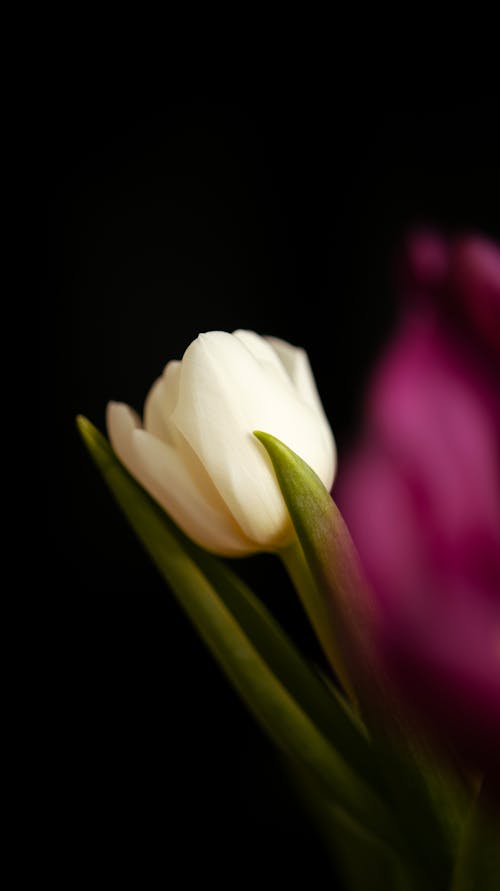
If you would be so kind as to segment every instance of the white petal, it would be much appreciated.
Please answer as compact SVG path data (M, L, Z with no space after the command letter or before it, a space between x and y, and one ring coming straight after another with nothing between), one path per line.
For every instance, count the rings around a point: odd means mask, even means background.
M253 431L259 429L274 435L295 451L315 470L326 485L331 485L332 450L326 445L317 413L295 394L289 383L263 366L238 338L224 332L210 332L199 337L186 351L182 363L179 397L172 419L197 454L238 523L250 539L264 546L279 546L291 533L289 517L270 462L263 447L253 436Z
M240 329L232 333L237 339L251 352L255 359L266 367L271 368L280 376L283 381L290 381L287 373L279 356L267 339L264 338L251 331Z
M144 405L144 426L146 430L164 441L173 443L172 431L169 421L176 404L178 396L180 373L180 361L171 361L167 365L161 377L156 380L149 392Z
M228 556L236 556L250 553L256 550L255 545L243 535L219 496L215 506L204 498L191 473L184 463L176 449L143 430L136 430L132 436L134 452L140 464L145 488L158 502L189 537L206 549Z
M228 556L241 555L255 551L255 547L241 532L220 499L221 510L217 511L202 495L180 457L173 448L142 429L139 418L130 407L122 403L109 403L107 410L107 429L113 449L129 471L185 532L190 537L203 547Z
M278 338L268 336L266 339L279 358L301 398L318 411L324 412L306 351Z
M294 346L287 342L275 337L267 337L266 339L279 357L301 398L317 412L320 419L326 447L331 449L332 457L331 469L327 477L332 479L329 484L324 480L326 487L330 489L335 476L336 466L336 447L332 431L323 407L318 391L307 353L303 348Z
M134 476L138 475L135 471L139 470L137 459L133 452L132 435L134 431L142 426L139 416L127 405L123 403L109 402L106 411L106 423L109 439L114 450L122 462Z
M141 454L137 450L134 434L143 432L139 416L127 405L123 403L109 402L107 409L107 428L112 447L121 461L138 482L153 496L151 481L151 476Z

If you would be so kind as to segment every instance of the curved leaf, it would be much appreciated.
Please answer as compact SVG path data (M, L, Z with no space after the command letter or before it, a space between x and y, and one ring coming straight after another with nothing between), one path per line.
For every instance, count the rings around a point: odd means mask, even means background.
M376 644L378 620L375 603L364 576L359 557L345 523L332 498L317 475L303 460L284 444L270 434L256 431L255 435L264 446L271 460L299 540L280 554L296 584L313 626L334 669L353 699L362 701L368 711L372 710L374 702L384 698L384 692L379 689L381 670Z
M435 875L436 887L443 888L448 886L460 812L452 828L441 802L435 804L430 790L436 771L416 728L408 729L407 716L400 714L400 706L393 693L378 652L379 620L374 599L366 583L357 552L342 517L329 493L312 469L288 447L271 435L259 431L254 434L264 446L271 460L299 540L280 555L289 571L313 626L339 678L355 703L359 702L374 739L374 755L384 776L386 793L406 835L430 875ZM442 789L451 810L462 804L451 785Z
M406 845L380 797L350 766L350 762L367 775L371 768L370 748L348 716L306 664L264 608L244 585L219 561L191 543L121 465L105 438L84 418L78 418L78 426L85 443L110 488L136 533L203 639L252 712L280 748L304 766L336 804L376 836L406 851ZM342 748L343 758L329 740L330 735Z

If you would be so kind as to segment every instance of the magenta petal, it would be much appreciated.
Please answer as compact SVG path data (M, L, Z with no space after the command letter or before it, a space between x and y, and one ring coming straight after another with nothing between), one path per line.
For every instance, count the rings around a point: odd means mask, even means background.
M383 650L389 670L405 701L419 713L424 721L476 764L490 769L498 759L500 742L500 381L471 344L445 327L449 320L440 317L444 307L414 303L376 372L368 394L365 438L350 460L342 462L334 494L347 521L369 577L384 610ZM478 294L477 264L473 277L462 282L462 294ZM476 256L469 239L466 254ZM455 254L454 274L459 265Z
M457 240L452 252L451 267L451 290L462 307L467 317L479 334L493 350L500 361L500 247L493 242L481 237L468 237Z
M444 281L448 271L449 263L449 249L447 240L438 232L430 228L417 229L406 237L397 262L397 278L399 286L405 290L416 291L434 291L440 287Z
M372 443L366 443L344 466L333 493L362 557L365 570L372 585L387 610L402 609L404 602L412 598L416 579L422 577L425 554L420 540L418 518L415 512L409 487L395 465L382 450Z
M476 370L456 345L446 337L427 312L408 317L398 338L386 357L374 379L369 401L370 422L377 440L405 474L413 487L423 521L433 523L433 535L438 534L443 543L462 543L469 535L476 536L486 530L500 530L500 478L499 447L495 420L490 410L489 392Z

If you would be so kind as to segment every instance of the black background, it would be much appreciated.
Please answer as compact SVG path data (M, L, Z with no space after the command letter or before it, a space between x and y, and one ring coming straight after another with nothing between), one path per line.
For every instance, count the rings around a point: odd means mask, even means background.
M48 725L54 768L53 796L57 814L52 848L64 852L57 865L68 878L133 878L143 888L154 871L167 886L176 871L183 878L174 888L215 878L218 887L238 887L247 882L302 880L315 889L330 875L327 857L294 795L272 747L244 709L138 545L104 487L75 432L74 417L82 412L103 430L106 401L125 401L140 411L148 389L169 358L178 358L199 331L242 327L280 336L307 348L342 458L355 431L364 381L395 320L396 302L391 283L391 257L406 227L421 222L500 235L499 138L497 96L434 96L423 87L408 96L370 94L368 87L350 96L333 81L312 88L247 90L235 94L180 90L169 82L145 84L119 77L91 78L86 70L55 78L39 103L44 117L42 179L48 190L48 288L41 305L42 516L54 591L51 659L57 732ZM241 561L239 568L311 658L320 657L278 562L267 556ZM58 439L43 435L48 411Z

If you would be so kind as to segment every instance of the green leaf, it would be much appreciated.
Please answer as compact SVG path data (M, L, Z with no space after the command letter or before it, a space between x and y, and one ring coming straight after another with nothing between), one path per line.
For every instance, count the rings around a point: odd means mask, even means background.
M338 808L326 803L324 819L338 868L345 877L348 887L365 891L422 891L422 876L405 866L393 851L375 839Z
M411 863L405 863L394 850L375 837L319 792L306 773L296 764L288 761L289 773L312 817L331 857L336 871L343 876L346 888L359 889L366 891L421 891L423 878L421 872L413 869Z
M364 724L352 710L349 703L303 657L270 613L244 582L225 565L189 540L185 538L184 545L186 552L203 572L226 607L231 613L271 670L311 718L319 729L334 746L346 763L374 789L381 789L381 783L371 744Z
M485 785L470 812L464 831L461 845L456 862L452 891L497 891L500 887L500 807L498 800L493 803L487 799L487 786Z
M438 804L433 797L430 787L435 771L417 728L408 726L407 716L402 714L380 659L378 649L380 618L377 614L375 600L365 580L357 552L342 517L329 493L312 469L296 454L273 436L262 432L255 432L270 458L299 539L280 555L291 575L309 618L338 677L354 703L359 703L373 738L374 754L384 777L387 798L400 821L402 829L430 874L436 877L436 887L447 887L451 870L455 839L442 801ZM443 790L443 797L449 793L447 805L452 810L459 798L451 787ZM455 826L461 825L458 813Z
M334 670L353 701L364 700L369 711L377 700L385 695L379 688L380 669L378 653L375 645L378 619L373 598L366 582L357 552L342 517L329 493L313 470L294 452L270 434L256 431L255 435L268 452L294 525L298 540L280 554L298 590L307 613Z
M406 851L406 846L386 807L376 792L356 771L368 777L372 768L370 747L349 717L307 665L260 602L221 562L193 544L175 525L121 465L105 438L85 418L78 418L78 427L87 447L131 525L197 630L251 711L281 750L302 764L332 801L376 836ZM329 740L334 739L342 755Z

